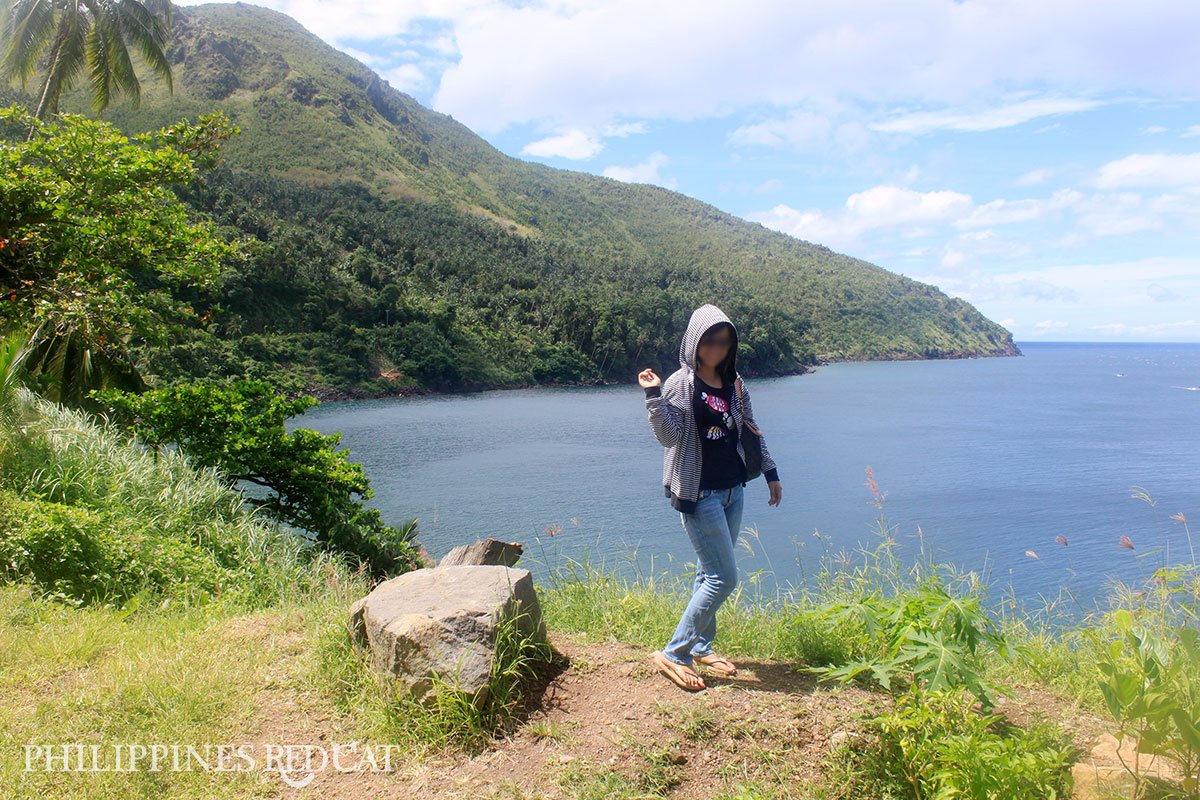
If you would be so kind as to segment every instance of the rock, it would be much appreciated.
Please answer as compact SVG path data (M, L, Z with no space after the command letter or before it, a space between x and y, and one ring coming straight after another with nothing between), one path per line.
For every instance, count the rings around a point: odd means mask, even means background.
M365 602L367 598L363 597L351 604L349 611L348 629L350 637L352 643L358 647L367 647L367 640L364 617Z
M454 548L441 559L437 566L464 565L469 564L514 566L523 552L523 546L519 543L509 543L490 538L468 545L461 545Z
M546 632L530 571L503 565L441 565L411 571L383 582L350 607L349 628L358 646L368 648L376 670L393 677L418 700L427 700L435 673L480 700L485 695L494 657L496 626L520 613L515 623L517 632L545 641Z
M1137 759L1139 772L1142 776L1176 783L1181 777L1177 766L1163 758L1144 753L1139 757L1136 753L1136 741L1129 736L1120 741L1110 734L1104 734L1097 739L1089 754L1072 766L1073 799L1078 800L1096 800L1129 793L1134 780L1128 769L1121 764L1122 758L1131 769Z
M424 544L425 543L418 543L418 560L422 567L433 567L437 565L436 561L428 551Z

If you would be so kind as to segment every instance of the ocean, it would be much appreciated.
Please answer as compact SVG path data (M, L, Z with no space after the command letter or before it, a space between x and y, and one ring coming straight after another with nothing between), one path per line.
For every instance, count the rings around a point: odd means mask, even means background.
M738 559L746 591L767 593L812 582L824 559L854 560L888 529L903 561L931 558L977 574L990 586L989 597L1072 614L1104 606L1116 583L1143 582L1160 565L1194 561L1188 533L1200 539L1200 344L1018 342L1020 357L842 363L820 366L811 374L749 380L759 424L779 468L784 498L772 508L764 478L748 483ZM420 539L436 559L456 545L488 537L525 544L521 563L539 575L582 560L632 577L688 571L696 559L677 513L661 489L662 449L650 429L639 385L540 388L322 404L288 423L329 433L340 430L351 460L362 462L376 494L368 501L394 526L416 515ZM868 467L882 495L881 508L866 483ZM664 379L676 367L649 363Z

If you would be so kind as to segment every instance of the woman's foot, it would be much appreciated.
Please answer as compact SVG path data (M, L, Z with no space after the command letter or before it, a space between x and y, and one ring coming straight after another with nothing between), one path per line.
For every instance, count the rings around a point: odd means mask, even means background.
M702 677L691 668L673 661L665 656L661 651L656 651L652 656L653 661L661 672L680 687L690 691L696 691L706 688Z
M737 674L737 667L729 660L714 653L710 653L702 656L694 656L695 661L710 667L726 675L732 676Z

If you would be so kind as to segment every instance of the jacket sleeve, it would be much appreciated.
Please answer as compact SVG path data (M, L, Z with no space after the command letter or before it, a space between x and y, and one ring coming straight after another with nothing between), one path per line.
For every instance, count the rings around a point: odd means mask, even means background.
M779 479L777 467L768 449L765 434L760 437L762 456L762 472L768 482L778 481ZM758 428L757 422L754 417L750 394L747 384L742 379L741 384L741 392L745 416Z
M664 447L669 447L678 445L682 442L684 433L683 429L684 421L683 411L671 403L663 396L661 385L645 388L645 403L650 424L655 436Z

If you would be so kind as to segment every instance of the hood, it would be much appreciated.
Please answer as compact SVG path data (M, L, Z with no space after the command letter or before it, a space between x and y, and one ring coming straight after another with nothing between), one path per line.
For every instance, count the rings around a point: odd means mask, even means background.
M725 363L725 373L723 377L732 381L736 373L735 366L738 340L736 327L728 316L719 308L712 304L704 304L693 311L681 344L679 353L680 365L694 371L697 365L696 350L701 337L706 330L719 323L726 322L731 326L732 345Z

